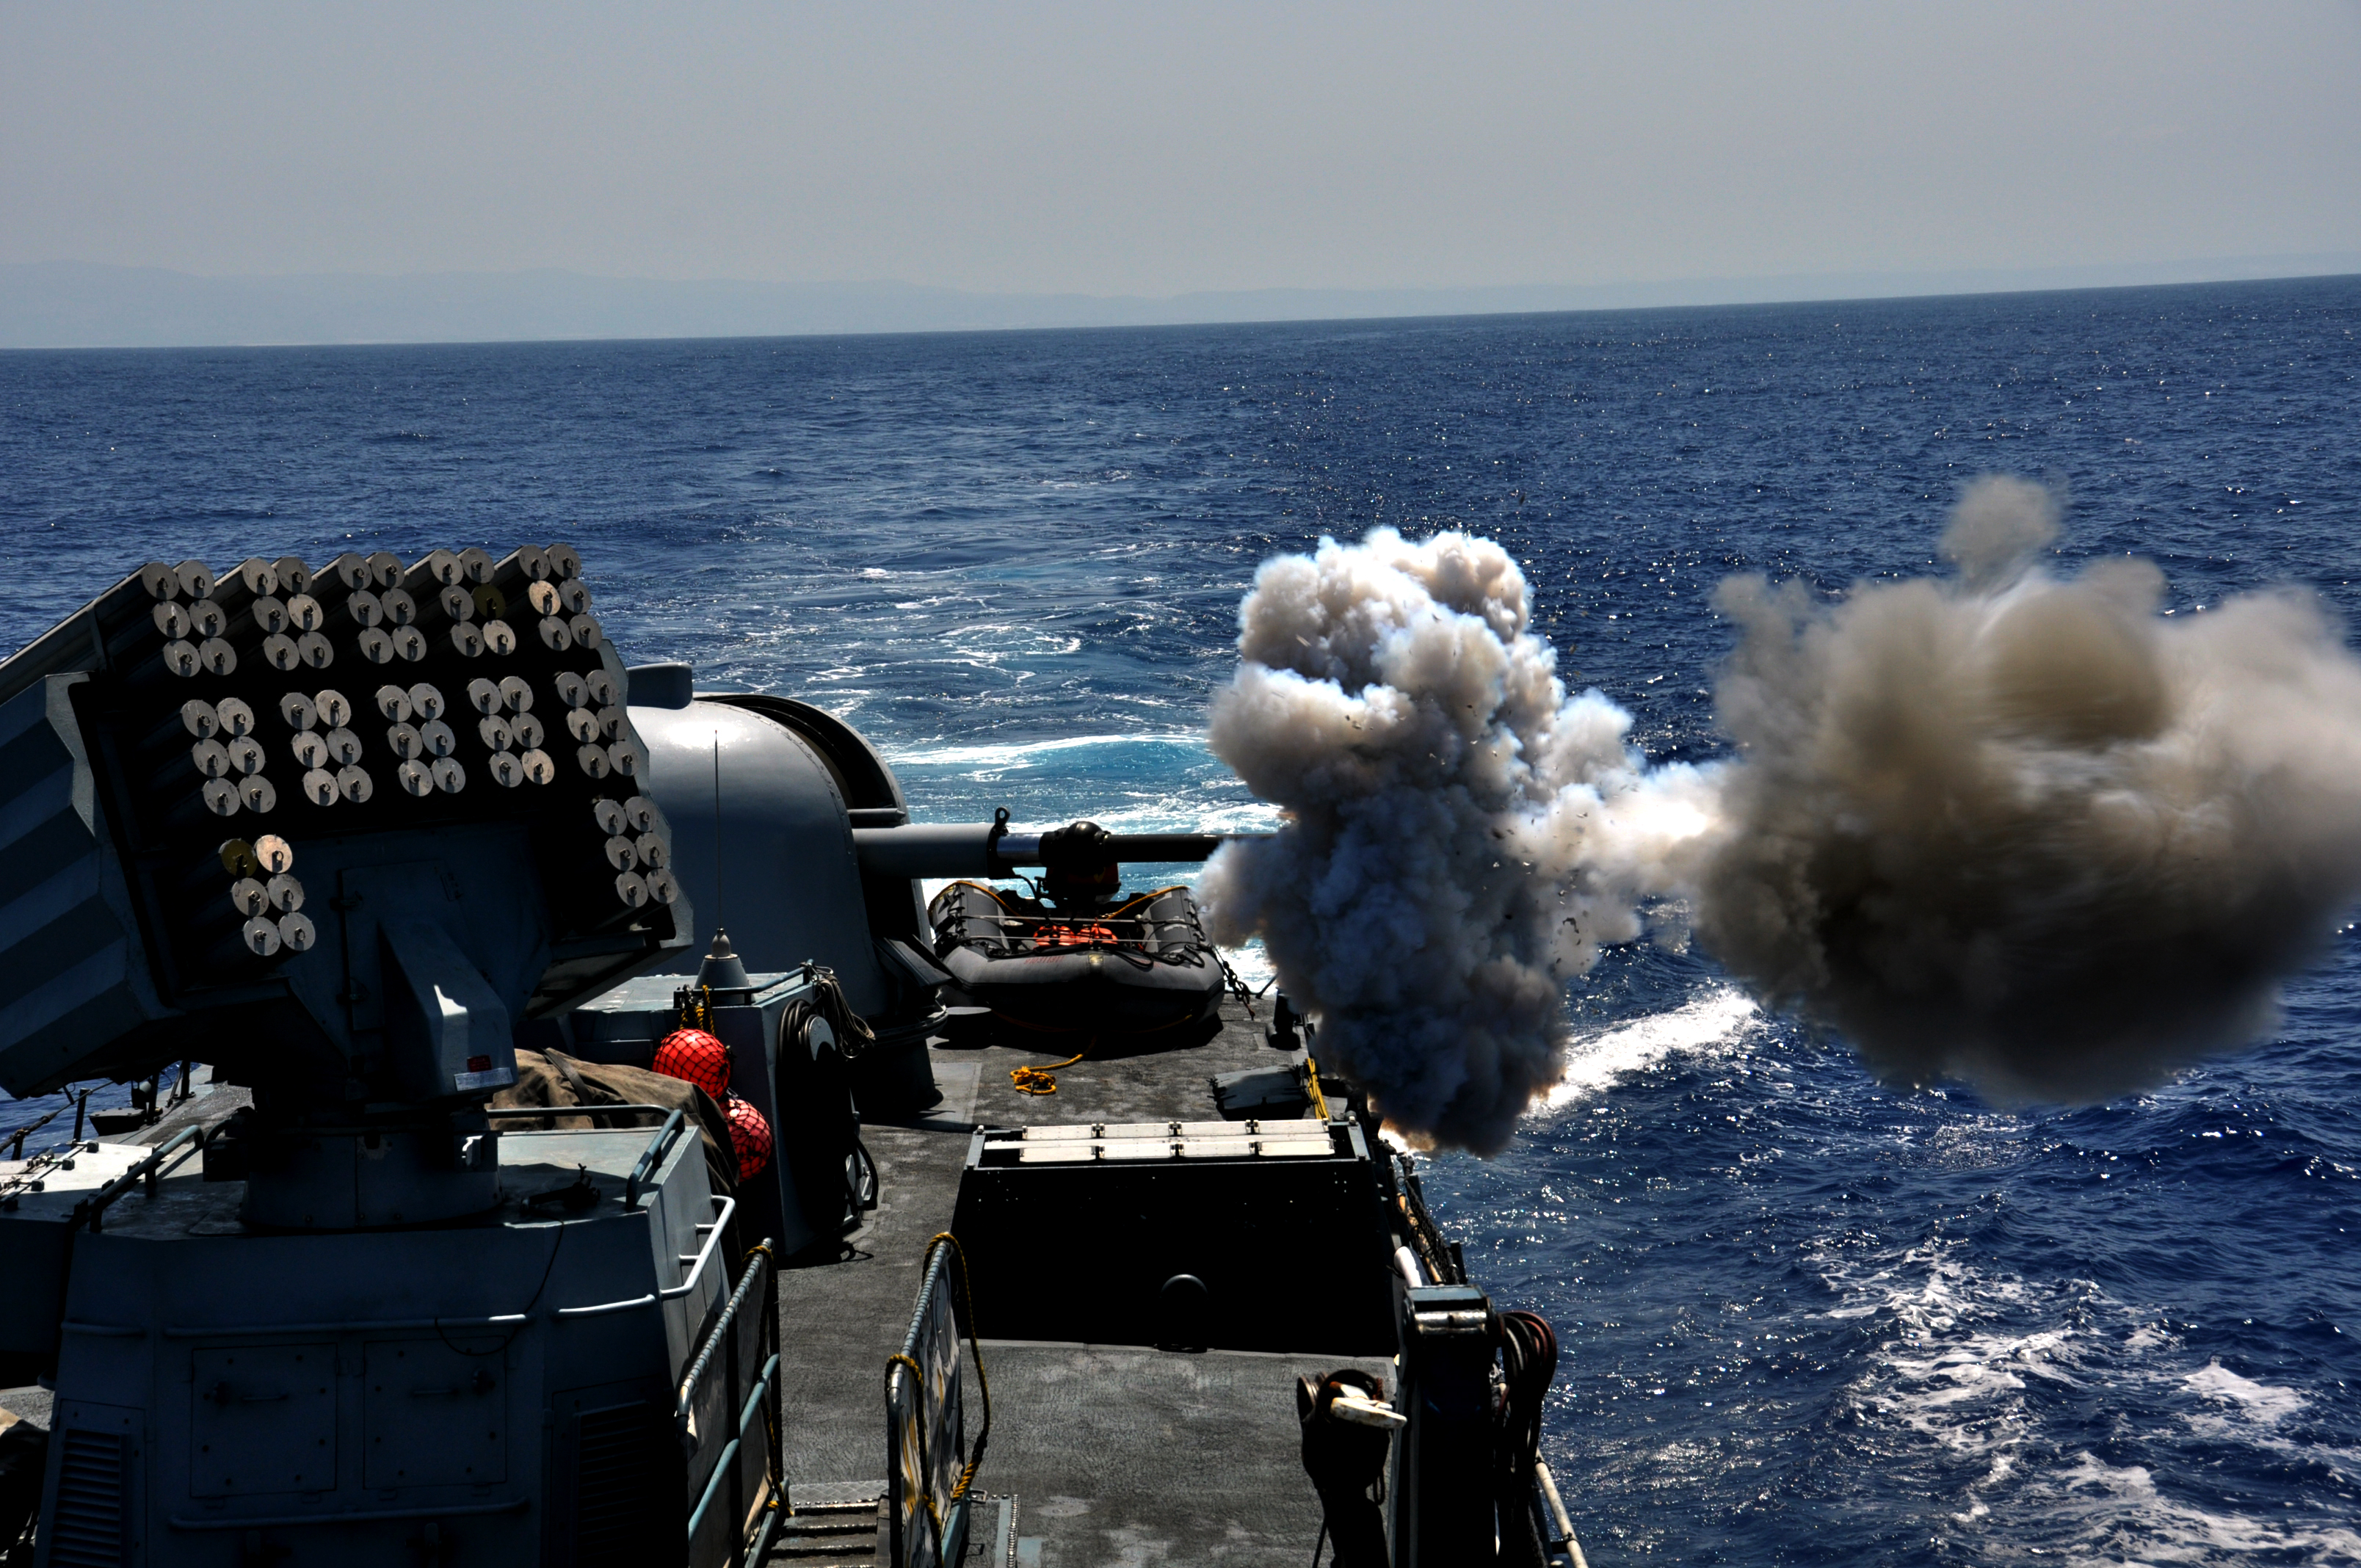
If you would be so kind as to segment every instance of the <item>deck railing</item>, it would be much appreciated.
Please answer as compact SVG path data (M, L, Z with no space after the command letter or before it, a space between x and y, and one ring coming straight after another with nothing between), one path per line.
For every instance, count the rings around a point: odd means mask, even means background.
M946 1232L931 1239L913 1318L901 1352L889 1359L886 1376L889 1563L895 1568L951 1568L964 1558L972 1484L990 1430L989 1387L983 1383L985 1415L972 1454L965 1433L960 1331L966 1293L966 1266L958 1242Z
M784 1464L775 1265L768 1238L751 1250L738 1287L716 1314L678 1387L673 1420L689 1457L689 1486L695 1498L686 1529L690 1568L743 1568L764 1562L782 1512Z

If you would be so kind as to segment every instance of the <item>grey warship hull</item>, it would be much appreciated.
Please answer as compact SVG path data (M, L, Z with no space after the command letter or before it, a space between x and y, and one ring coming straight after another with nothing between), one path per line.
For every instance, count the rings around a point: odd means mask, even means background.
M980 1021L940 955L920 896L922 878L1114 877L1117 863L1201 858L1213 842L915 825L890 768L842 721L788 698L695 692L684 666L622 668L570 573L473 554L379 570L379 590L456 588L416 673L480 695L482 748L445 753L479 793L436 778L371 807L365 785L280 811L245 803L321 896L225 961L219 917L191 916L187 846L221 836L152 726L214 668L158 676L133 610L214 604L212 583L152 568L0 668L0 714L58 755L12 777L62 789L105 929L73 927L35 881L0 890L0 966L80 939L87 982L70 1022L0 1028L0 1080L19 1091L196 1058L203 1087L131 1135L0 1163L0 1383L45 1434L31 1563L1298 1563L1325 1540L1347 1566L1581 1561L1553 1486L1516 1431L1547 1385L1425 1212L1414 1172L1347 1084L1321 1082L1305 1036L1237 996L1153 1034L1082 985L1059 1004L1088 1047L1074 1053ZM713 1102L648 1071L662 1038L691 1023L716 1035L766 1141L751 1159ZM463 630L528 591L549 603L539 653ZM325 677L249 659L243 692L294 718ZM515 740L564 721L581 745L528 763ZM388 698L356 767L415 729ZM264 633L227 591L224 645ZM519 1101L518 1064L551 1095Z

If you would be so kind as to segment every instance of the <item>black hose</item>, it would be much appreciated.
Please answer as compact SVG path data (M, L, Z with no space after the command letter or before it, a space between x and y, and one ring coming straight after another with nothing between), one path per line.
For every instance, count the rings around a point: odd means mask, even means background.
M779 1130L779 1143L795 1184L797 1204L807 1223L821 1237L840 1237L859 1227L863 1208L862 1167L867 1165L873 1185L874 1169L860 1139L860 1120L853 1102L850 1064L873 1038L867 1025L851 1011L832 973L818 968L813 995L792 1003L782 1021L778 1055L777 1099L783 1121L795 1106L795 1125ZM826 1024L836 1044L813 1051L808 1034L814 1022Z
M1547 1321L1532 1312L1506 1311L1496 1318L1503 1387L1494 1446L1496 1509L1501 1568L1545 1568L1548 1552L1533 1504L1543 1407L1556 1368L1558 1351L1554 1332Z

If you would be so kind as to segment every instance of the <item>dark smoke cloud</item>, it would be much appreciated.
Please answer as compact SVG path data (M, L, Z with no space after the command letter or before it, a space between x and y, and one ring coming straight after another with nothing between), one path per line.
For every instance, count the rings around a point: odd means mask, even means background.
M1320 1019L1322 1061L1370 1090L1375 1104L1408 1133L1486 1152L1505 1145L1521 1113L1563 1072L1565 981L1591 967L1600 945L1640 937L1639 897L1675 880L1664 857L1704 827L1703 780L1686 768L1648 773L1623 739L1630 718L1594 691L1568 701L1548 645L1527 631L1526 586L1513 561L1494 543L1450 533L1413 544L1382 529L1356 546L1323 542L1315 556L1267 561L1241 610L1241 667L1213 706L1210 744L1258 795L1287 808L1288 823L1274 839L1227 846L1210 865L1199 891L1217 940L1262 937L1293 1002Z
M1734 762L1650 769L1624 740L1630 718L1594 690L1568 698L1547 645L1529 632L1526 583L1497 544L1453 533L1412 543L1389 532L1266 563L1241 609L1241 668L1213 710L1213 748L1288 819L1276 839L1225 849L1200 889L1219 940L1262 937L1292 998L1322 1021L1323 1054L1412 1135L1490 1152L1564 1069L1564 988L1609 944L1639 938L1652 900L1685 904L1702 943L1758 995L1850 1037L1881 1077L1903 1085L1963 1079L1999 1103L2090 1102L2147 1085L2271 1025L2278 980L2311 958L2361 888L2361 671L2314 599L2296 593L2246 596L2201 616L2159 617L2160 574L2145 561L2110 560L2060 581L2034 565L2057 531L2056 504L2038 486L1992 478L1968 489L1942 542L1954 576L1861 587L1832 609L1753 577L1725 583L1719 602L1742 631L1717 694Z

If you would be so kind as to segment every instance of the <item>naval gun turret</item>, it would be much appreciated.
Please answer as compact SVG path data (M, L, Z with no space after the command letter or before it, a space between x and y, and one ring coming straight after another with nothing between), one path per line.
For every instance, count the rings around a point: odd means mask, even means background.
M917 824L893 769L851 725L818 707L774 694L697 690L686 663L640 664L628 670L629 718L648 756L650 792L674 826L677 885L702 924L693 942L657 963L658 972L691 975L719 927L754 970L783 971L812 960L828 967L874 1037L851 1072L863 1116L880 1120L927 1113L938 1098L925 1042L959 1026L947 1005L980 1000L945 961L942 920L930 915L923 886L928 880L1013 877L1038 871L1042 890L1067 910L1100 909L1120 883L1120 865L1202 861L1233 835L1191 832L1110 834L1086 822L1045 831L1011 825L1005 811L994 822ZM654 1048L649 1025L577 1014L573 1025L576 1047L598 1058L644 1064ZM1034 992L1071 990L1077 1006L1094 1003L1093 989L1061 987L1058 974L1035 974ZM1205 972L1219 973L1199 933ZM663 991L646 979L634 991Z
M257 1562L314 1552L344 1563L539 1562L736 1560L775 1469L775 1449L720 1416L776 1409L759 1384L768 1258L741 1262L730 1196L709 1182L695 1122L675 1110L588 1128L485 1107L516 1076L518 1037L686 948L691 926L617 656L602 635L575 551L563 547L342 555L316 572L297 559L145 565L0 665L0 1085L20 1096L99 1075L133 1080L192 1059L252 1093L249 1109L146 1150L91 1144L74 1159L0 1165L0 1385L43 1377L57 1392L39 1530L42 1563Z

